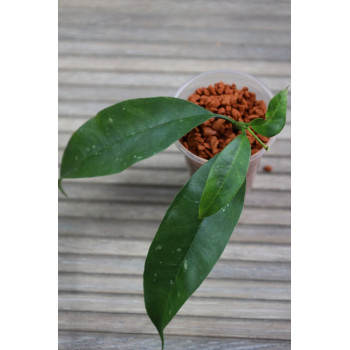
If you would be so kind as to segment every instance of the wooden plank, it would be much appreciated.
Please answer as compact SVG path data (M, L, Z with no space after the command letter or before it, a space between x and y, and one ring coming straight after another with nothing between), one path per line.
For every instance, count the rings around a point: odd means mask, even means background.
M189 172L175 171L171 169L153 170L134 168L129 168L121 173L102 177L78 179L65 179L63 183L71 182L92 183L136 185L145 184L143 185L164 186L182 186L189 180ZM253 187L255 189L267 190L290 191L291 186L290 175L286 174L262 173L256 176L254 180Z
M105 86L147 86L160 87L164 86L177 88L181 86L194 75L186 73L163 73L159 74L138 72L121 72L87 71L68 71L60 70L58 77L58 82L61 84L77 84L92 85L96 86L100 85ZM280 90L290 85L290 77L286 76L265 76L260 79L271 89L276 89ZM68 113L65 111L59 109L59 113ZM237 86L241 88L244 86ZM96 111L101 109L99 107Z
M108 202L112 201L121 203L125 202L142 203L146 205L152 203L163 203L169 206L181 187L161 187L155 188L152 186L142 186L103 184L72 182L65 183L65 191L69 196L69 200L79 200L95 202ZM290 193L279 191L268 191L260 190L247 193L245 200L245 206L277 208L290 208ZM65 199L64 194L59 193L59 198Z
M165 169L170 169L180 171L188 171L187 165L185 161L185 157L179 152L172 152L171 154L168 152L162 152L150 158L148 158L132 166L132 169L152 169L156 170ZM272 172L275 174L289 174L291 171L291 159L282 157L271 156L268 152L263 158L262 156L260 167L259 165L258 173L266 172L262 169L266 165L272 166ZM61 158L61 153L64 149L60 149L60 154L59 155Z
M248 338L275 339L290 340L290 321L284 320L258 320L226 319L203 317L191 317L177 316L172 321L170 325L166 328L165 335L198 336L231 337ZM155 328L146 315L132 315L105 313L86 312L59 311L59 330L69 330L95 332L128 333L145 334L156 334Z
M128 99L145 97L166 96L173 96L176 94L177 88L173 87L164 87L142 86L133 86L132 88L128 88L115 86L88 86L80 84L74 85L59 84L58 95L61 103L62 100L69 101L75 101L104 102L106 106L112 104ZM291 96L289 91L288 98L288 104L290 108ZM273 93L277 93L279 90L272 90ZM216 65L211 68L216 70ZM250 65L252 61L246 63ZM255 74L252 72L248 71L248 73ZM123 60L129 60L129 58ZM196 74L192 74L193 77Z
M104 219L127 220L154 220L161 221L169 206L163 204L139 205L132 203L100 202L99 203L93 202L85 202L81 201L77 203L61 199L58 204L58 209L59 215L71 217ZM246 224L265 225L290 225L290 210L254 208L245 207L240 218L240 223Z
M159 349L159 337L155 335L119 334L67 331L60 331L58 334L58 350L76 349L93 350L99 349L120 350L134 350L136 349L149 350ZM209 350L259 350L263 349L276 350L290 350L291 346L290 341L276 340L237 339L231 338L205 337L172 336L166 335L166 350L179 350L179 349L194 350L202 349Z
M291 66L290 62L250 61L231 60L226 62L221 60L198 60L182 58L177 60L166 58L145 58L141 60L136 57L130 57L127 59L120 57L113 58L103 57L90 57L64 56L59 58L58 63L59 70L83 70L106 71L153 72L178 72L192 74L198 74L207 71L217 69L232 69L258 76L289 76L291 71Z
M160 57L167 58L172 57L173 59L182 58L195 58L200 59L204 57L207 59L211 58L234 59L242 60L243 59L256 59L263 60L290 61L290 49L288 46L282 47L277 47L262 45L231 47L233 45L219 46L220 54L218 56L218 50L213 50L212 46L202 43L173 43L170 45L164 45L164 43L137 43L121 42L117 43L111 42L83 41L74 41L60 40L58 44L58 49L59 55L67 55L107 57L127 57L131 56L144 57Z
M108 255L135 256L146 257L151 243L147 240L138 241L123 239L101 238L73 237L59 236L58 243L58 249L59 253L76 254L86 254ZM276 262L290 262L290 245L280 245L232 243L228 243L220 259L227 260L255 261Z
M92 218L85 218L82 221L81 218L63 217L59 217L58 226L59 235L91 237L110 238L146 239L151 240L157 231L160 221L124 220L105 219L101 220ZM236 227L230 239L231 242L255 243L290 244L290 226L251 225L239 223Z
M177 315L186 316L216 317L225 318L279 320L290 320L290 301L284 301L227 299L220 299L213 297L208 298L190 298L179 311ZM58 307L59 311L73 311L135 314L145 315L145 308L143 296L135 295L130 296L126 295L88 293L78 293L60 292L58 296Z
M279 18L285 16L290 16L290 1L270 1L252 0L248 2L243 2L235 0L228 2L223 0L219 0L214 3L203 1L187 1L182 4L175 3L169 0L163 0L157 1L156 7L153 1L128 0L128 6L125 6L125 1L121 0L116 1L106 0L100 0L99 2L86 0L75 0L71 1L63 0L60 3L60 9L65 10L65 16L72 12L75 14L74 10L77 8L79 13L84 14L85 8L87 13L106 12L108 11L114 14L124 14L125 23L130 23L127 16L135 16L155 13L159 21L162 17L171 14L175 16L175 25L179 15L187 16L191 15L191 21L186 20L186 24L190 26L195 25L201 16L198 14L224 15L229 12L238 16L271 16L272 12L275 18ZM206 26L215 25L220 25L220 22L209 21ZM148 19L144 22L152 26L152 21ZM154 26L159 23L153 23Z
M272 27L270 22L276 19L272 17L263 18L259 17L253 18L235 18L231 15L221 15L218 22L222 23L221 27L217 27L212 25L200 26L205 21L215 21L215 16L206 16L198 17L197 24L200 30L194 30L194 26L181 26L180 23L186 23L186 16L179 16L179 23L175 26L171 24L175 19L173 15L161 19L161 22L166 25L167 30L159 30L159 26L148 26L151 17L157 23L157 19L154 15L148 16L138 16L138 27L133 26L128 23L124 25L125 17L118 14L101 14L100 11L94 16L88 15L86 19L89 22L93 21L92 25L85 23L82 25L81 21L86 20L81 18L81 13L74 12L78 15L74 19L74 21L60 20L58 35L60 40L76 40L126 42L134 42L135 46L139 43L151 43L156 41L158 43L169 44L169 36L173 42L180 43L204 43L215 48L220 52L222 46L235 44L236 46L241 45L246 45L247 41L251 46L258 45L265 45L275 47L289 47L291 42L290 27L290 22L281 20L279 23L274 22ZM107 21L114 21L114 25L108 25ZM232 37L232 31L235 31L235 38ZM164 23L168 17L170 23ZM258 27L267 29L257 30Z
M290 300L290 282L249 281L229 280L219 280L208 278L202 284L193 295L192 298L199 297L235 298L244 299L275 300ZM58 283L59 291L74 292L84 292L135 295L143 295L143 280L142 276L125 276L84 274L68 273L60 273L58 277Z
M107 274L130 275L142 275L144 268L145 259L140 257L103 256L93 255L85 255L59 254L58 260L59 272L90 273ZM232 261L220 259L214 267L209 276L210 278L223 279L255 280L264 281L290 281L290 263L255 262L245 261Z

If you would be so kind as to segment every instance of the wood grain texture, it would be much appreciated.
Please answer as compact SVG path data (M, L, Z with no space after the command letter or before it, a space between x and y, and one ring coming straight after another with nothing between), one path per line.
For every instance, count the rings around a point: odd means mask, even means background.
M141 257L97 255L65 254L59 254L58 261L59 272L89 273L100 274L137 275L142 275L144 267L145 259ZM210 278L223 279L231 279L248 280L290 282L290 263L259 262L226 260L220 259L215 266L209 276Z
M238 319L203 317L198 317L176 316L165 331L165 335L199 336L201 335L219 337L231 337L248 338L273 339L290 340L290 321L286 320L272 320ZM122 333L149 334L156 334L156 330L149 320L145 315L116 314L108 313L67 311L59 311L59 330L69 330L73 329L77 331L99 332Z
M212 296L208 298L204 297L200 298L190 298L180 310L177 315L182 316L217 317L224 318L233 318L273 320L290 320L290 301L254 300L228 299L223 303L217 298ZM102 295L97 293L81 293L59 292L58 301L59 310L66 311L116 313L120 313L129 314L131 309L133 314L138 314L143 315L145 311L144 301L142 296L134 295L130 296L126 295L106 294Z
M191 0L185 2L140 0L60 0L58 6L58 61L59 75L58 98L58 165L70 136L77 128L103 108L126 99L157 96L173 96L184 82L198 73L216 69L234 69L254 75L276 93L290 84L290 0L215 1ZM58 224L59 350L141 349L150 350L160 348L159 338L144 309L142 277L147 251L168 206L190 176L183 156L173 144L160 154L136 164L128 170L112 176L64 181L63 185L70 197L58 196L59 220ZM208 277L166 329L166 349L249 350L290 350L290 330L291 272L290 268L291 136L291 94L289 90L287 124L270 150L262 158L252 191L247 194L242 216L222 256ZM272 165L272 173L263 171L265 165Z
M192 297L206 297L246 299L271 300L275 300L290 301L290 282L253 281L237 280L231 280L207 278ZM95 274L69 273L61 272L58 277L59 285L59 291L69 292L121 294L128 295L143 295L143 281L142 276L104 275Z
M85 218L82 221L80 217L60 216L58 227L59 233L61 235L109 238L146 239L150 240L154 237L159 225L160 221L138 220L126 220L104 219ZM290 227L286 226L245 224L239 223L236 227L230 239L232 242L284 244L290 244Z
M100 333L72 331L60 331L58 335L59 340L58 349L63 350L71 348L71 343L75 345L74 350L100 350L104 349L115 350L135 350L135 349L150 350L159 349L159 341L158 336L154 335L122 334ZM206 337L205 336L195 337L171 336L167 335L167 350L179 350L179 349L194 350L202 349L209 350L259 350L263 349L276 350L290 350L291 346L290 341L276 340L259 340L239 338L240 339L230 338Z
M70 237L65 236L59 237L58 244L58 248L60 253L83 254L111 255L136 256L146 257L149 247L149 241L140 241L121 239L100 238ZM233 243L233 244L229 243L226 247L220 259L228 259L254 261L279 262L290 262L290 247L287 245L270 245Z

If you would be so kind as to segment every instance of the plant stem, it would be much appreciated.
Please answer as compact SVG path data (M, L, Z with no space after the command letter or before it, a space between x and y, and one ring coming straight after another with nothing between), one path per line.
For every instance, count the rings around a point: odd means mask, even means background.
M242 131L246 129L246 127L245 123L239 121L235 121L234 119L221 115L217 114L215 114L215 118L219 118L224 119L232 123L236 130L240 130Z
M268 150L268 146L263 143L259 138L257 135L256 136L252 129L248 126L247 129L254 138L266 149L264 150Z

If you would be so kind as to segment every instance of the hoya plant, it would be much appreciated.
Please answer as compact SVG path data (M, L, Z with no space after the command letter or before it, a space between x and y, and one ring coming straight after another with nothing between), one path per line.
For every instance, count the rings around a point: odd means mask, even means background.
M266 149L268 148L258 137L256 133L269 137L276 135L281 132L285 124L287 103L287 88L275 95L269 102L265 119L259 118L247 123L236 121L228 117L216 114L185 100L169 97L142 98L123 101L101 111L78 129L70 138L63 155L60 170L59 187L63 193L62 180L66 178L80 178L102 176L118 173L138 162L162 151L200 124L212 118L222 118L232 123L235 130L240 131L239 135L220 152L197 170L176 196L167 211L151 244L145 263L143 279L145 307L149 316L159 333L163 350L164 346L163 331L182 306L201 284L208 275L221 255L238 221L244 204L245 192L245 182L252 149L246 133L253 135Z

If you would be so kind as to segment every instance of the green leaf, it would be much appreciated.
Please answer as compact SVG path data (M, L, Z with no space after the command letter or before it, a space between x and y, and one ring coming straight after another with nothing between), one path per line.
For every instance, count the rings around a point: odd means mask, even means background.
M116 104L101 111L82 126L73 134L63 154L60 172L60 178L75 178L101 176L117 173L129 167L135 163L162 151L196 126L211 118L213 114L205 109L190 102L180 99L169 97L156 97L129 100Z
M189 181L180 191L170 206L163 220L151 245L145 262L144 279L144 296L147 313L157 329L161 338L163 346L164 342L163 333L164 329L185 302L200 285L210 272L222 253L240 216L243 207L245 192L245 181L234 198L215 214L202 220L198 218L199 203L210 169L215 161L215 156L199 168Z
M201 218L209 216L214 214L230 201L240 188L246 177L251 153L251 145L244 131L231 142L218 154L214 163L210 170L204 190L201 199L199 209L199 217Z
M249 124L255 131L262 135L269 137L276 135L281 132L284 126L286 121L287 99L287 89L284 89L275 95L269 102L267 112L265 117L266 119L259 118L252 120Z

